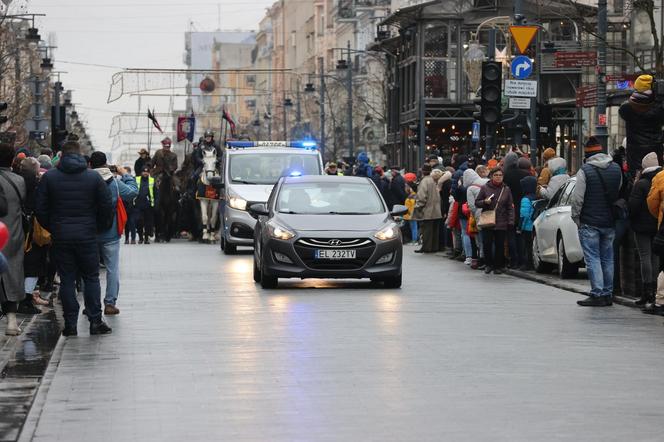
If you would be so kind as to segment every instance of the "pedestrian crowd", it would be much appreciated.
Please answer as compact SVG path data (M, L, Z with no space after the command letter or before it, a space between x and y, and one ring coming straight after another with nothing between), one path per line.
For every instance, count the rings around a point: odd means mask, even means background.
M116 315L120 312L116 305L120 288L120 241L127 219L126 206L131 205L139 193L136 181L127 169L107 164L106 154L95 151L89 158L83 155L76 137L71 137L56 155L49 149L43 149L37 157L24 149L18 152L9 144L0 144L0 198L7 201L7 211L0 219L10 233L9 240L2 251L8 262L8 270L0 275L0 299L3 315L7 316L6 334L14 336L20 334L16 313L31 315L42 313L39 306L49 306L57 279L65 324L63 332L64 336L77 336L77 324L80 307L76 297L77 291L82 292L85 303L84 313L90 322L90 334L110 334L111 328L102 320L102 315ZM102 311L100 275L100 265L106 268L106 285Z

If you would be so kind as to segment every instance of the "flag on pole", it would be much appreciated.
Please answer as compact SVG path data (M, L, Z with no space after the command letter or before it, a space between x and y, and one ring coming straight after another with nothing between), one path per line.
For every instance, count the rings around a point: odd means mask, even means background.
M161 133L163 133L163 131L154 114L154 110L151 112L148 108L148 118L152 123L155 128Z
M223 119L227 121L229 123L231 131L231 136L232 138L236 138L236 125L231 116L228 112L224 107L223 112Z
M192 143L195 135L195 118L192 112L192 115L188 117L186 116L179 116L177 124L177 141L181 142L186 139Z

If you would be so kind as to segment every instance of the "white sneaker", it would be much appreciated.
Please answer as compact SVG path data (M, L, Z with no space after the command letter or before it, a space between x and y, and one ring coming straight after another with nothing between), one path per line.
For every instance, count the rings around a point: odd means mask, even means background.
M472 261L472 258L466 258L464 262L465 265L471 265Z

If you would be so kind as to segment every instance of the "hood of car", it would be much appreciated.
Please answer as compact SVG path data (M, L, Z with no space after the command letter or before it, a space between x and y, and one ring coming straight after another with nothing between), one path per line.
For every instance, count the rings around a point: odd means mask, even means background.
M249 185L239 184L232 184L230 189L232 196L237 196L250 202L262 203L267 202L274 185L269 185L253 184Z
M278 221L297 231L374 231L380 229L389 219L388 215L384 213L373 215L341 215L335 214L313 215L280 214L275 217Z

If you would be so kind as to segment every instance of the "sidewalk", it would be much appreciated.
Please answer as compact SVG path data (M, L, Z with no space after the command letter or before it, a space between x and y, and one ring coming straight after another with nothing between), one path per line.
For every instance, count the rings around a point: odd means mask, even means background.
M571 279L562 279L555 273L540 274L534 271L527 271L512 269L506 269L505 273L509 275L535 282L586 296L590 290L590 284L587 278L585 269L582 268L576 277ZM635 299L623 296L614 296L615 303L631 307L635 307ZM447 259L447 253L438 251L437 256Z

